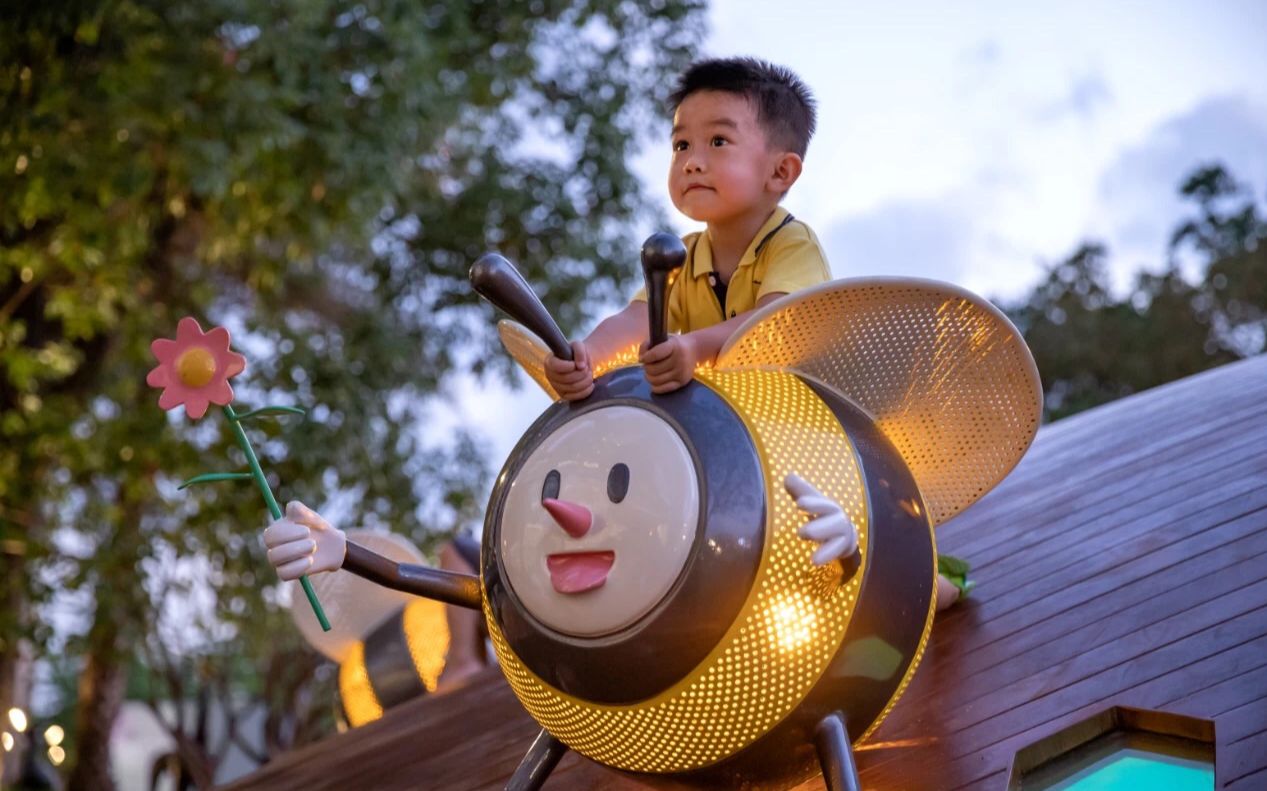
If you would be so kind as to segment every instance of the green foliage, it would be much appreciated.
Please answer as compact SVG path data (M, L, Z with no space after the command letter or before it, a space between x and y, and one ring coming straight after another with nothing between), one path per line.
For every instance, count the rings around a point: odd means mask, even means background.
M1107 251L1101 244L1085 243L1070 258L1052 267L1025 302L1008 310L1032 350L1044 382L1046 418L1055 419L1262 351L1267 345L1267 219L1261 214L1252 193L1235 181L1220 165L1200 168L1184 181L1180 193L1196 204L1196 216L1182 221L1172 236L1169 261L1162 273L1139 272L1130 294L1120 300L1111 293L1106 267ZM1193 284L1183 275L1185 269L1199 271L1201 280Z
M252 421L249 430L280 500L297 499L341 513L343 525L388 525L427 545L476 516L487 471L473 439L436 436L428 430L429 405L456 371L511 371L495 344L492 311L472 297L464 273L476 254L495 246L519 264L567 330L587 320L595 304L627 290L641 233L658 220L628 163L645 134L662 132L663 96L701 34L698 0L578 1L244 0L175 3L152 0L10 3L0 31L0 332L0 652L18 635L37 633L41 581L92 592L91 630L70 648L105 658L136 652L166 619L212 646L232 638L243 653L268 651L275 596L257 536L267 517L250 483L225 481L176 492L177 483L208 470L244 469L216 411L197 423L161 413L145 383L151 339L170 336L183 314L230 327L250 366L235 382L240 412L268 404L303 407L309 417ZM165 601L210 583L220 598L214 612L164 610Z

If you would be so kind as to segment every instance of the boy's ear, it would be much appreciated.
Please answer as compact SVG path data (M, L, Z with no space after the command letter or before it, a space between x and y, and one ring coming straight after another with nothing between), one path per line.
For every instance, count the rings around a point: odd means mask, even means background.
M771 192L786 193L801 175L803 164L802 158L794 152L783 152L775 162L774 168L767 185Z

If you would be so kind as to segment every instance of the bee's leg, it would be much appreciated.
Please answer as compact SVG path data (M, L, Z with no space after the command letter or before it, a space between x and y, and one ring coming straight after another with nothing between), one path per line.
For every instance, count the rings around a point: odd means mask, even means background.
M861 787L843 714L838 711L823 718L818 724L815 730L815 745L828 791L860 791Z
M543 728L505 787L505 791L535 791L541 788L559 761L569 749Z

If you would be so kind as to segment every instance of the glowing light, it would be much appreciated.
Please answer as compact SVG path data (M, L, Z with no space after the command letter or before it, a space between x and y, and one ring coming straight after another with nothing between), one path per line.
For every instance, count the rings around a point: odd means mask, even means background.
M591 362L594 366L594 376L597 377L616 369L639 364L639 344L635 343L630 346L616 352L604 360Z
M440 675L446 664L446 657L450 642L450 636L444 604L433 600L419 599L406 606L403 616L403 629L412 661L427 691L434 692Z
M920 503L915 498L908 500L900 500L898 503L899 507L910 516L918 518L922 516L923 512Z
M357 642L339 669L339 687L344 710L351 725L357 727L380 718L384 712L372 688L364 661L364 643Z
M65 752L62 747L54 745L48 748L48 755L51 762L54 766L60 766L65 759Z
M0 735L0 743L1 741L5 752L12 751L14 744L14 738L12 734L7 731Z
M25 732L28 724L26 714L22 709L14 707L8 711L8 717L10 722L16 731L20 732Z
M768 622L772 624L773 637L779 648L786 652L790 652L807 644L814 639L817 620L815 612L800 596L790 596L770 603Z
M53 747L59 746L64 739L65 734L63 729L60 725L54 724L48 727L44 732L44 738L47 744Z
M938 737L928 737L926 738L914 738L895 740L880 742L871 742L864 744L858 744L853 747L855 753L870 751L892 749L900 749L914 747L921 747L933 744L939 741Z

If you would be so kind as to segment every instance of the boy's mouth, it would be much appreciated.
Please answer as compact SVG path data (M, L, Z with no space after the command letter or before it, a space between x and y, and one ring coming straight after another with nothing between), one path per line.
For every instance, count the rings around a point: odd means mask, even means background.
M557 592L564 594L576 594L595 589L604 584L614 562L614 551L558 553L548 555L546 559L552 585Z

